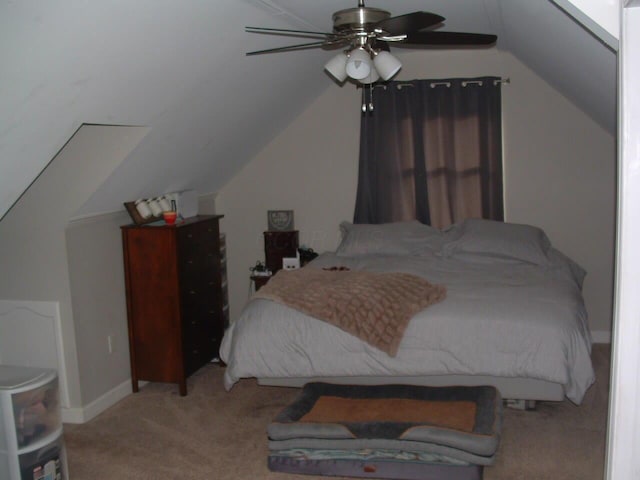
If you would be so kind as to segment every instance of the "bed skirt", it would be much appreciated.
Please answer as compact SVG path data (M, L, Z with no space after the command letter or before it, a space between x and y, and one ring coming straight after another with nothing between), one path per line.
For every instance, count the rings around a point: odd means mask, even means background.
M503 399L546 401L562 401L566 398L563 385L543 380L526 378L461 375L435 375L433 376L405 376L383 377L368 376L338 377L318 377L260 378L256 379L260 385L271 386L279 386L300 388L310 382L323 382L346 385L372 385L401 384L423 386L472 386L489 385L497 388Z

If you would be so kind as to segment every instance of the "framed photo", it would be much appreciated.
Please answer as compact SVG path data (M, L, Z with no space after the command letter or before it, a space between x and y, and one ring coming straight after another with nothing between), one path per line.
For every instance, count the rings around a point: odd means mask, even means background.
M163 219L162 215L152 215L144 219L139 212L136 207L135 202L125 202L124 205L129 215L136 225L142 225L157 221Z
M294 230L294 214L293 210L268 210L268 231L290 231Z

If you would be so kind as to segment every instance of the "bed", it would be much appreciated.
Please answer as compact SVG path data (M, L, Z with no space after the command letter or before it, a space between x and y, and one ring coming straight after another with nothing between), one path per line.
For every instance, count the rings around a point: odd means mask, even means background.
M475 219L468 219L443 231L415 222L374 225L341 224L343 239L337 251L323 254L305 267L310 269L406 273L446 287L446 298L416 313L408 324L395 355L390 355L340 328L276 301L252 297L237 320L225 332L220 353L227 365L224 380L228 390L242 378L254 377L264 385L302 386L311 381L350 384L406 384L440 386L461 385L492 385L498 387L504 399L561 401L566 398L578 405L595 378L590 356L591 340L581 289L585 273L580 266L552 246L544 231L534 226Z

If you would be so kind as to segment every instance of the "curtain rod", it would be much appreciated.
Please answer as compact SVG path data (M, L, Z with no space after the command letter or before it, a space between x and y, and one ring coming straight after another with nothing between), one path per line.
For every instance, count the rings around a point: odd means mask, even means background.
M483 81L481 80L465 80L461 82L463 87L474 84L478 85L482 85ZM434 88L438 86L442 86L451 87L451 82L444 81L440 82L434 81L436 82L431 82L430 87ZM505 84L510 84L510 78L502 78L493 81L494 85L497 85L498 83ZM414 87L414 85L410 83L399 83L396 87L400 90L404 87ZM387 85L375 85L375 87L381 87L385 89L387 88Z
M373 111L374 108L373 103L373 92L375 88L380 88L387 89L387 84L369 84L367 85L359 85L358 88L362 88L362 112L364 113ZM478 85L483 85L483 80L462 80L462 87L475 84ZM446 86L447 88L451 87L451 82L446 81L438 82L430 82L430 87L434 88L438 86ZM510 84L510 78L501 78L493 80L494 87L500 84ZM404 86L414 87L413 83L398 83L397 87L400 91ZM366 95L365 90L367 86L369 89L369 93L370 99L368 104L366 101Z
M462 87L465 87L469 85L482 85L484 81L480 80L463 80L461 83ZM446 82L432 82L430 85L431 88L434 88L438 86L443 86L450 87L452 83L444 81ZM500 83L503 84L510 84L510 78L503 78L499 79L493 81L494 86Z

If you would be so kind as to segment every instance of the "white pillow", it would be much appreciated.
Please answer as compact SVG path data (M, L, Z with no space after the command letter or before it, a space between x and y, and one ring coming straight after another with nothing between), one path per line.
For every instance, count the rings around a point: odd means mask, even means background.
M341 222L340 227L342 234L342 241L336 251L337 256L354 256L374 254L399 255L417 255L429 250L439 250L442 245L442 233L437 229L416 221L381 224L353 224L349 222Z
M467 219L455 228L457 239L444 244L441 251L443 257L458 257L468 259L478 256L485 256L509 260L515 260L540 265L549 265L548 253L551 247L551 243L543 230L535 226L480 219Z

